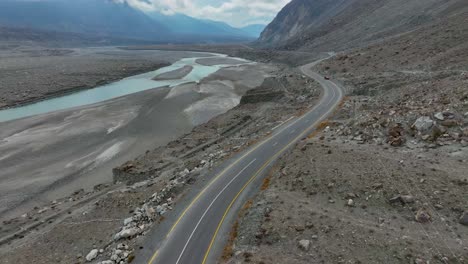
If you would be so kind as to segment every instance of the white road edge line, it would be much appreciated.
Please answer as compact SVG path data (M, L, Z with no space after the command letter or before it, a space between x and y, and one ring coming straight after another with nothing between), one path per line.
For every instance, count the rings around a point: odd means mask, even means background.
M294 116L291 116L290 118L282 122L278 125L272 128L271 131L273 131L278 128L282 126L284 124L288 122L294 118Z
M228 188L233 181L239 177L242 173L244 171L252 164L256 161L256 157L246 166L234 177L231 180L218 194L213 200L203 214L192 232L187 241L176 262L176 264L178 264L184 253L194 234L198 228L198 227L206 215L207 213L223 192Z

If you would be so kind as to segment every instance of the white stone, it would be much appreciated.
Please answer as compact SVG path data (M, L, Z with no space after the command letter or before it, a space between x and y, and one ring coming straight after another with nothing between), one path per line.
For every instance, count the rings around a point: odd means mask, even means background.
M98 253L98 250L96 249L91 250L88 254L87 253L86 260L89 262L93 260L97 257Z
M148 183L148 181L144 181L136 183L131 187L134 189L140 188L146 186Z
M299 248L305 251L308 251L310 248L310 244L311 244L310 240L307 240L303 239L299 241Z
M127 238L132 237L134 236L140 232L140 229L135 227L133 228L125 229L115 235L114 238L116 240L118 240L122 238Z
M103 261L98 263L99 264L115 264L115 262L111 260L107 260Z
M418 118L413 125L414 128L419 131L422 132L429 130L434 124L434 122L431 118L427 116L423 116Z
M130 218L127 218L124 220L124 224L125 226L131 223L132 221L133 223L133 217L128 217Z
M439 120L441 121L445 120L445 118L442 112L439 112L435 114L434 117Z

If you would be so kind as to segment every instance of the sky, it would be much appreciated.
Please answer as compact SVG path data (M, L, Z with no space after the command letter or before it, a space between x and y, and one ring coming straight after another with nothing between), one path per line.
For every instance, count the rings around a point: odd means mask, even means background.
M222 21L236 27L240 27L252 24L269 24L276 15L290 0L114 0L118 2L127 2L132 6L145 11L159 11L166 14L181 13L198 18Z

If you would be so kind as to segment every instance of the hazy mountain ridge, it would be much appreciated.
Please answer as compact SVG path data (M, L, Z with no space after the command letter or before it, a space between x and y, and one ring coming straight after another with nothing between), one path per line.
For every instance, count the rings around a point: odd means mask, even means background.
M258 38L261 34L265 28L266 26L267 25L259 24L254 24L246 26L245 26L241 28L241 30L247 33L253 37Z
M16 36L20 36L29 29L37 34L44 31L57 32L66 32L91 36L95 38L116 38L163 42L202 42L247 41L256 38L251 32L236 28L222 22L198 19L181 14L167 15L156 12L145 13L132 7L125 2L121 3L109 0L84 0L74 1L52 0L35 1L29 0L22 1L6 0L0 2L0 27L9 28L10 36L15 36L12 32L14 28L21 28ZM44 37L51 35L47 33Z
M125 4L119 4L109 1L82 0L80 1L5 1L0 2L0 24L7 26L14 27L34 28L44 30L90 34L100 36L115 36L140 39L149 39L157 36L166 38L169 34L169 30L164 26L150 19L143 13Z
M294 0L288 4L266 28L262 33L258 41L258 46L295 50L299 49L320 51L341 50L348 48L363 46L376 41L410 31L454 14L467 11L467 4L462 0L429 0L425 1L411 0L339 0L335 1L317 0Z

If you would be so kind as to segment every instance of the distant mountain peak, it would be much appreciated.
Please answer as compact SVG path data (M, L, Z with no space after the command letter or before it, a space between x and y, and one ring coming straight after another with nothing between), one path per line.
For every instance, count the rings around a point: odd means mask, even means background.
M245 41L254 39L249 33L230 26L225 23L193 18L182 14L154 12L145 12L135 8L126 0L77 0L73 1L67 0L0 0L0 26L28 28L51 31L76 33L104 37L114 37L154 41L159 43L198 42Z

